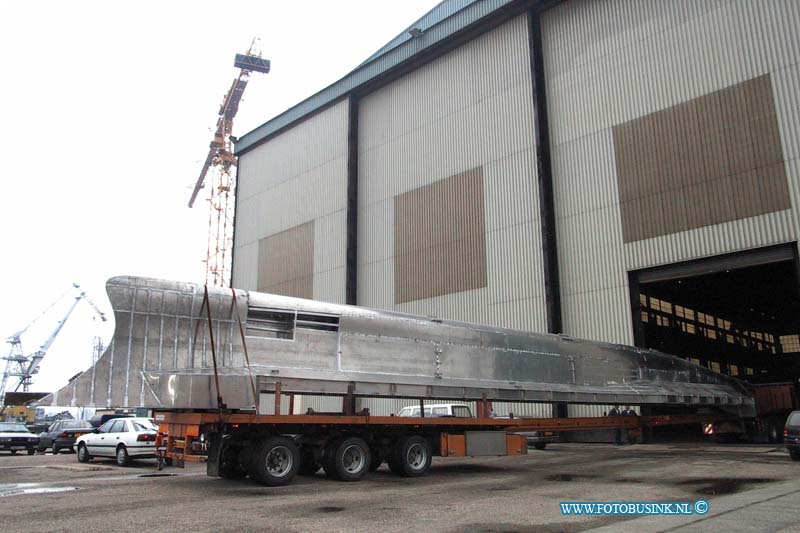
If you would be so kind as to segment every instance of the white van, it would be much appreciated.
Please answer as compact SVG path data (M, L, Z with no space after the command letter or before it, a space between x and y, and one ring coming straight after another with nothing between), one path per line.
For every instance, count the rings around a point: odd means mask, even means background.
M468 405L464 404L436 404L424 406L424 417L445 417L468 418L472 418L472 414ZM402 408L397 414L398 417L420 417L420 405L415 406L410 406Z

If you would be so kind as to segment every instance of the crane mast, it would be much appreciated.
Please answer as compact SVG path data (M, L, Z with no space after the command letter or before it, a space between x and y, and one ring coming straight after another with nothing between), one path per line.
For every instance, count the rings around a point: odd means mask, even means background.
M8 356L4 357L6 361L6 367L0 383L0 406L2 404L10 379L17 378L17 382L12 390L17 391L21 386L24 392L29 392L34 374L38 373L39 366L66 323L81 300L85 300L103 322L107 320L105 315L80 287L76 282L73 286L79 293L49 335L36 351L26 356L22 347L22 336L27 330L56 304L63 299L64 294L24 328L6 339L11 346Z
M204 261L206 265L205 281L207 285L220 286L228 286L230 281L230 253L232 245L236 159L233 154L232 143L233 120L236 115L251 72L269 73L270 69L270 61L262 59L260 53L254 52L255 38L246 54L236 54L234 64L239 70L239 74L233 81L220 106L214 137L209 146L209 150L193 189L188 205L192 209L200 190L205 187L206 180L210 181L209 194L209 219L206 257Z
M33 374L37 373L40 364L42 360L76 307L81 299L81 295L74 298L73 302L62 319L58 321L56 326L49 336L43 343L36 352L27 357L27 364L21 373L10 374L13 377L20 377L20 384L16 386L22 385L24 392L28 392L31 384Z

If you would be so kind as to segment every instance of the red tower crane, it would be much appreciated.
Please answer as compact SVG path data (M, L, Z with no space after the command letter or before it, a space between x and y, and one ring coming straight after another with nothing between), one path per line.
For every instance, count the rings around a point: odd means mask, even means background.
M230 268L233 227L234 197L233 193L236 185L236 162L232 148L232 136L233 120L236 115L251 72L269 73L271 61L261 58L261 54L254 50L255 38L245 54L236 54L234 66L240 69L237 77L233 81L220 106L214 138L210 144L208 153L192 192L188 205L192 208L200 190L205 187L205 180L210 180L208 199L209 205L209 221L206 260L206 284L216 286L228 286L230 282Z

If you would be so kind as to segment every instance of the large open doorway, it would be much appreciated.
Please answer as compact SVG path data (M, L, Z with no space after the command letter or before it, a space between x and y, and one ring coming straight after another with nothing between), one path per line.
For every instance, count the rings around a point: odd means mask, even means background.
M800 371L800 287L796 244L783 245L629 273L636 344L682 357L694 363L752 384L783 383L798 383Z
M634 320L637 345L684 357L713 370L754 383L796 381L800 376L800 289L796 254L793 246L776 247L631 273L631 286L637 314Z

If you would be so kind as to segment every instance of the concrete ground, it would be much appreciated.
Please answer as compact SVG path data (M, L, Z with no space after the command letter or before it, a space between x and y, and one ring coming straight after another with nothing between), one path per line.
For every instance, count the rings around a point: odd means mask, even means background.
M22 456L0 455L0 523L3 531L130 531L179 529L193 531L434 531L470 532L582 531L599 527L611 531L800 531L800 462L793 462L781 447L758 445L704 445L700 444L615 446L604 444L553 444L543 451L532 450L524 457L435 460L431 475L413 480L392 476L385 466L359 483L332 482L319 473L312 478L298 477L289 487L266 488L247 480L235 481L206 477L203 464L157 472L154 461L139 461L130 468L119 468L106 460L80 465L74 454ZM702 516L682 517L562 516L559 501L691 501L708 499L711 512Z

